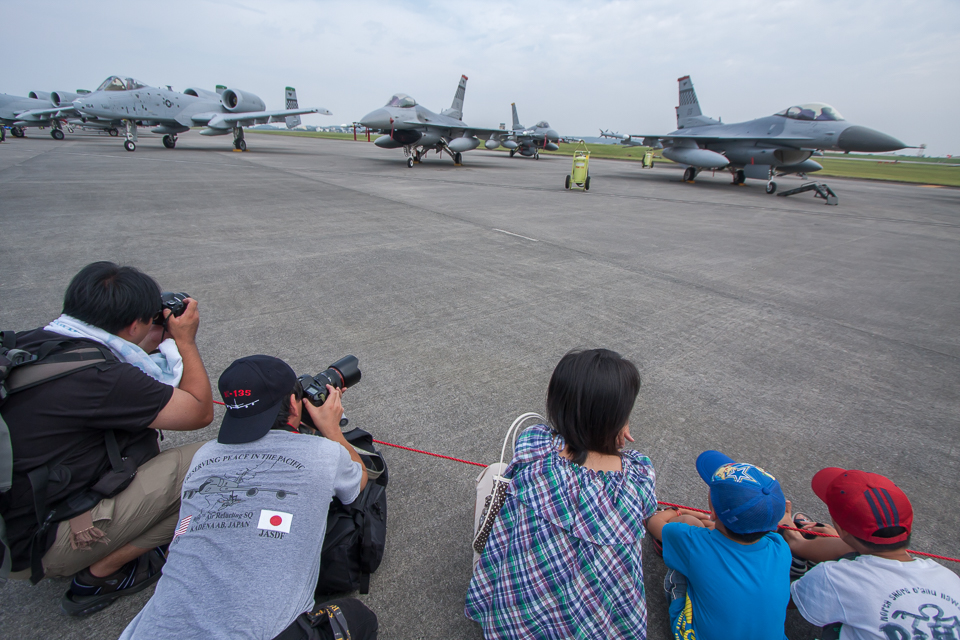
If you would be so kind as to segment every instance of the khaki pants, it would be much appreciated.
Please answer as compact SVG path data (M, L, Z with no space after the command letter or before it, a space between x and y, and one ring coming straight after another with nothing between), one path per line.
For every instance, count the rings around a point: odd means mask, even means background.
M182 484L194 455L205 441L167 450L140 466L131 484L116 496L102 500L91 511L94 525L106 534L106 541L93 544L89 549L75 550L70 543L71 529L68 520L59 523L55 542L42 558L46 577L69 577L128 544L145 549L150 549L170 542L178 520ZM29 579L30 569L10 573L13 579Z
M476 498L474 518L473 537L477 534L480 524L480 520L486 497L492 492L494 483L494 476L502 475L509 465L497 462L487 467L478 475L476 482ZM480 559L480 554L473 551L473 565L476 566Z

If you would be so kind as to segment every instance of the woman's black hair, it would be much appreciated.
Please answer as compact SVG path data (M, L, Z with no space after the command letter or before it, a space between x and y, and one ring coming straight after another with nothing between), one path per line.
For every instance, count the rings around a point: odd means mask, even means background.
M637 367L617 353L606 349L570 351L560 360L553 373L547 390L546 413L554 428L564 438L575 463L583 465L590 451L606 454L617 454L617 436L628 421L641 385L641 379Z
M137 320L149 322L161 311L161 290L154 280L134 267L118 265L112 262L102 261L89 264L73 277L65 293L62 313L73 317L110 333L115 334Z

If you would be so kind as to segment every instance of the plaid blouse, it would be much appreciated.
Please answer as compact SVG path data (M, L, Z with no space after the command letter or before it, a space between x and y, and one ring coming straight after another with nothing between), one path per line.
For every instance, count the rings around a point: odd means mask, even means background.
M622 452L622 472L597 472L570 462L558 454L566 445L561 437L543 424L526 429L518 439L514 457L504 476L513 478L506 499L473 575L466 599L465 615L482 624L485 638L579 638L618 638L645 639L647 618L643 583L641 542L645 531L643 521L655 512L654 471L649 458L629 449Z

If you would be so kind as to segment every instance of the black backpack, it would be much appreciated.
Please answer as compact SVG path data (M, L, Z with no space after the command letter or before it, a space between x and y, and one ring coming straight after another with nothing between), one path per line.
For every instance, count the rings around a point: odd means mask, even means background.
M88 340L56 339L44 342L34 354L16 347L16 332L4 330L0 335L0 408L10 395L88 368L117 362L117 358L107 347ZM46 465L33 470L28 474L38 511L37 515L39 528L31 544L31 581L35 584L44 577L41 560L45 539L52 526L88 510L102 499L116 494L128 485L136 473L136 466L133 460L122 458L114 431L105 431L105 442L112 469L92 487L53 506L47 505L46 494L51 470L56 471L62 460L52 460ZM8 427L0 414L0 498L4 497L12 485L13 454ZM11 555L6 534L6 526L0 513L0 585L10 576Z
M365 594L369 592L370 575L377 570L383 557L386 533L387 507L385 490L388 480L387 465L380 453L374 448L372 435L361 429L357 428L343 434L361 456L367 469L368 484L353 503L345 506L335 497L330 506L321 557L320 571L315 594L319 596L355 591Z

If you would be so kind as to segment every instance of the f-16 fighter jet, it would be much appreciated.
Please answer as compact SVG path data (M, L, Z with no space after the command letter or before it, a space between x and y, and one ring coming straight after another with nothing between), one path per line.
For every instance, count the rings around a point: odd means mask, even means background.
M246 151L243 127L272 122L285 122L289 129L301 124L299 115L310 113L332 114L327 109L298 108L295 89L286 87L286 110L266 111L264 102L254 94L236 89L223 89L221 94L201 89L188 88L182 93L149 86L134 79L111 76L105 80L95 92L74 100L73 105L81 114L102 119L116 119L122 121L126 128L124 147L129 151L134 151L136 147L138 126L153 126L152 132L163 135L163 145L170 149L175 148L178 134L188 131L193 126L205 126L200 135L222 135L233 134L235 150Z
M511 135L509 139L502 142L503 146L509 149L511 158L518 152L521 156L539 158L539 151L543 149L551 151L559 150L557 143L560 139L559 134L551 128L548 122L544 121L539 122L531 128L525 128L519 121L516 105L512 103L512 114L513 122Z
M436 114L420 105L409 95L402 93L394 94L385 106L364 116L358 124L383 133L374 143L379 147L388 149L403 148L408 167L420 162L429 150L448 153L458 166L462 164L462 153L477 148L481 140L486 140L485 149L496 149L512 132L500 129L471 128L462 121L462 112L467 76L462 76L451 107Z
M792 106L774 115L736 124L724 124L702 114L690 77L679 77L679 105L676 109L678 129L670 134L619 135L601 131L602 136L620 138L622 145L661 147L663 156L687 167L684 172L684 181L691 182L702 169L727 169L732 173L734 184L743 184L746 178L767 180L766 193L776 192L775 176L796 173L805 174L820 170L822 166L809 158L818 150L873 152L895 151L907 147L904 143L884 133L848 122L831 106L821 103L809 103Z

